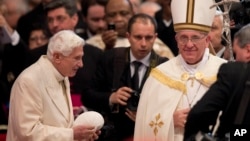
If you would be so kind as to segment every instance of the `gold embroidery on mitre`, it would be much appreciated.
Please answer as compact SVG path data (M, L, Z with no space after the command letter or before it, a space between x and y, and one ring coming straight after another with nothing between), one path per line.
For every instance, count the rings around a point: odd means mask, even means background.
M200 24L192 23L176 23L174 26L174 30L177 31L179 31L185 29L192 29L190 30L194 29L192 30L196 29L195 30L208 32L212 29L210 28L212 27Z
M153 128L154 135L157 136L157 134L159 130L158 128L161 128L164 124L164 123L161 119L161 117L160 112L159 114L155 116L155 122L153 119L149 124L149 125L152 129Z
M187 10L186 15L187 13L186 18L187 16L186 21L186 23L193 23L194 21L193 22L194 18L194 11L195 7L194 9L195 5L195 1L193 0L189 0L187 6Z
M165 85L169 86L171 88L176 89L184 93L185 95L187 91L186 88L185 84L179 81L175 80L172 79L164 74L159 70L156 68L152 70L150 75L151 75L156 79Z

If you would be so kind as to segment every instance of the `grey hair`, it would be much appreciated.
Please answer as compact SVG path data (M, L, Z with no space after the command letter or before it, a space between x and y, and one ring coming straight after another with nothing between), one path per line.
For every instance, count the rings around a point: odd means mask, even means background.
M222 24L222 33L220 34L223 34L224 30L225 32L224 25L225 25L224 22L223 12L220 10L216 10L215 17L219 17L220 20Z
M219 10L216 10L215 16L219 16L221 21L223 22L223 18L224 20L223 16L223 12Z
M234 34L234 40L237 39L238 41L238 43L239 47L244 48L245 46L246 45L250 43L250 24L248 24L244 26L238 31Z
M44 10L45 8L45 13L48 14L48 12L62 7L65 8L67 15L68 13L71 18L73 16L78 13L77 12L76 2L72 0L52 0L52 1L46 4Z
M57 52L61 53L65 56L69 56L72 52L74 48L83 46L85 43L84 39L83 39L74 33L73 31L69 30L62 30L51 37L48 44L47 55L50 60L52 60L53 56L53 53Z

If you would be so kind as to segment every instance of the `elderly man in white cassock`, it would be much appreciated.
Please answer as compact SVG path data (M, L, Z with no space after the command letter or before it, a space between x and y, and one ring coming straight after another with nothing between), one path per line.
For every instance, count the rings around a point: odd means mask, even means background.
M176 30L176 39L179 50L179 55L160 65L152 71L146 82L142 91L137 112L134 139L134 141L145 141L149 140L162 141L182 141L183 139L184 128L187 116L190 110L193 106L204 94L208 89L216 80L216 76L220 65L227 61L209 53L208 47L210 40L208 33L210 31L213 19L215 15L216 8L209 9L214 2L214 0L173 0L171 4L172 13L175 32Z

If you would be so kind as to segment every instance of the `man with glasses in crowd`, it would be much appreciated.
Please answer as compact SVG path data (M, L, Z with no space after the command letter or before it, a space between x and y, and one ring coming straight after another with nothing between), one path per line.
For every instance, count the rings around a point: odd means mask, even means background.
M213 0L209 0L205 2L202 0L195 0L195 3L191 3L187 0L175 0L171 2L172 15L173 13L174 28L176 32L176 36L175 36L179 50L179 55L160 65L153 70L152 70L150 75L146 81L142 91L137 112L134 139L134 141L149 140L158 140L179 141L183 141L183 135L186 118L190 110L193 106L216 80L216 76L220 65L226 62L225 60L210 54L208 47L210 40L208 33L210 30L215 13L215 9L208 8L213 4ZM179 3L184 3L182 8Z

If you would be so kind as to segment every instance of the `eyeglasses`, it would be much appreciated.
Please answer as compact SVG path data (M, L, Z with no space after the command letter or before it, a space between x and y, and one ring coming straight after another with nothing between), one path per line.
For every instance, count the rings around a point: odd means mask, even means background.
M189 40L194 44L195 44L199 43L202 39L206 37L206 35L201 36L203 37L195 36L191 36L193 37L189 38L186 36L181 36L178 38L177 39L178 42L182 45L186 45L187 44Z

